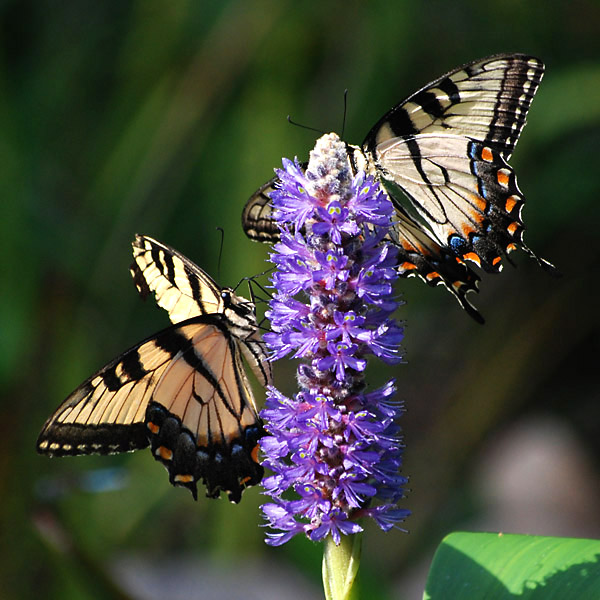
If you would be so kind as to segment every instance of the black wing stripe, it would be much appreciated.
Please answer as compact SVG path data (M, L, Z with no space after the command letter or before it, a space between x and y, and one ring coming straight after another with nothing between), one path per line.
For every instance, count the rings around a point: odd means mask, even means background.
M453 82L451 78L447 77L438 83L437 87L447 95L451 104L456 104L460 102L461 98L459 89L457 85Z

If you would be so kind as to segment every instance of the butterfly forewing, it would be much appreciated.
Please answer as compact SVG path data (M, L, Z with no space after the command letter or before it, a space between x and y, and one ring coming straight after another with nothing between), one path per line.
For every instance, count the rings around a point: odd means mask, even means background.
M66 399L45 424L39 436L37 445L40 452L53 456L91 454L106 454L136 450L149 444L144 425L146 408L156 384L172 358L171 354L163 348L165 342L178 328L170 328L131 348L109 363L80 386Z
M460 67L432 82L389 111L368 133L362 147L376 155L376 147L391 138L413 136L418 134L437 133L460 135L492 145L499 150L504 159L508 160L523 128L530 105L544 73L543 63L537 58L519 54L492 56Z
M242 353L262 384L271 382L265 347L259 336L252 303L228 290L223 290L202 270L170 247L145 236L135 236L132 275L142 295L154 293L158 304L167 310L171 319L184 319L126 351L91 377L69 396L46 423L38 439L38 451L49 455L104 454L135 450L150 445L154 458L166 465L171 483L187 487L196 498L198 481L205 483L208 497L217 497L223 489L232 501L239 501L244 488L259 482L263 471L257 460L258 440L264 433L243 364Z
M157 304L168 312L170 319L174 324L199 315L223 312L223 303L220 295L221 289L209 276L191 261L174 249L149 237L137 235L132 243L134 262L130 269L135 284L143 298L153 291Z

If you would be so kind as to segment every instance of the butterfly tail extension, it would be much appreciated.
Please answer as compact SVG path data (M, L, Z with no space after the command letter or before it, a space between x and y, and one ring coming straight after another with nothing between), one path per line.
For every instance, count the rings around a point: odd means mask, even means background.
M196 500L198 481L205 484L207 498L218 498L222 490L226 492L230 501L236 503L240 501L244 489L257 484L262 480L264 470L258 462L258 441L264 433L261 423L257 423L242 430L237 438L222 444L212 444L208 447L198 446L191 432L184 426L179 418L157 403L151 402L147 409L146 423L153 457L167 468L171 484L188 488Z

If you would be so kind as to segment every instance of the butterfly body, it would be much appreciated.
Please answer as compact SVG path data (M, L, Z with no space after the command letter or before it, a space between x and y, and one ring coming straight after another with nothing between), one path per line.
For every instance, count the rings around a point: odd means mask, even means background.
M503 258L519 247L535 258L545 268L552 271L555 267L537 256L524 244L521 214L524 199L508 161L525 123L526 115L544 72L543 63L534 57L518 54L507 54L489 57L463 66L430 83L390 110L371 129L360 147L347 145L349 161L354 172L361 170L383 184L396 208L396 220L389 238L398 248L398 269L401 276L417 276L430 285L444 285L472 317L481 322L482 317L467 298L467 294L478 290L479 277L467 263L474 264L488 272L500 272ZM268 194L278 182L275 178L261 187L249 200L242 215L243 228L251 239L266 242L277 241L278 234Z
M38 439L38 452L52 456L102 454L131 451L150 446L153 457L167 467L171 484L187 487L196 499L198 481L205 483L208 497L217 497L223 489L232 501L239 501L243 488L260 482L263 471L257 460L257 443L263 432L250 385L243 366L244 357L263 386L270 382L271 374L251 303L227 288L222 289L203 271L175 250L148 237L136 236L134 243L134 262L131 270L136 286L143 297L153 292L158 305L167 310L173 325L137 344L109 363L75 390L47 421Z

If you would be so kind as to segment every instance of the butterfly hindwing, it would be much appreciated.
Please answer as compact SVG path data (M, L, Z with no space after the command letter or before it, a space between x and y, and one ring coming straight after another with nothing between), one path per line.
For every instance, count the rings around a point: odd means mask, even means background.
M262 431L250 385L244 370L239 344L217 316L207 316L190 320L178 330L170 342L169 353L175 353L156 386L146 413L146 424L154 457L166 466L172 484L188 487L195 496L196 484L199 479L205 483L208 497L218 497L222 489L227 490L232 501L239 501L243 488L261 481L263 471L257 460L257 443Z
M55 456L132 451L150 445L154 458L167 466L171 483L187 487L196 499L198 481L205 483L208 497L217 497L223 489L232 501L239 502L244 488L261 480L263 471L257 460L258 441L263 431L244 366L243 356L264 385L271 381L265 348L259 335L252 304L228 289L222 289L205 273L185 257L166 245L144 236L135 236L132 275L143 296L153 292L159 305L167 310L171 319L186 318L131 348L101 369L75 390L59 407L45 425L38 439L38 452Z
M417 276L430 286L443 285L455 297L466 312L479 322L483 322L482 316L468 300L467 294L478 291L479 276L463 262L457 259L455 255L442 247L417 225L400 208L395 216L398 220L397 226L390 230L389 239L398 249L398 272L401 277L408 277Z

